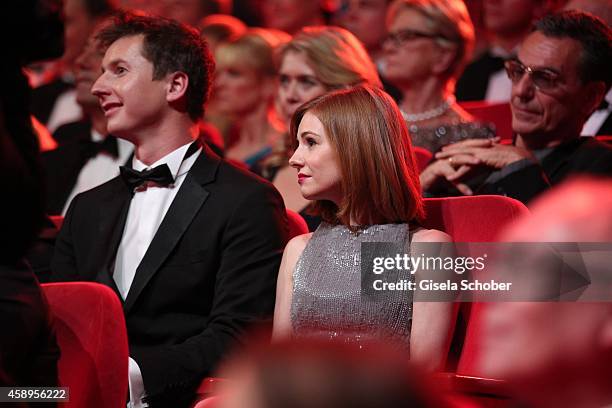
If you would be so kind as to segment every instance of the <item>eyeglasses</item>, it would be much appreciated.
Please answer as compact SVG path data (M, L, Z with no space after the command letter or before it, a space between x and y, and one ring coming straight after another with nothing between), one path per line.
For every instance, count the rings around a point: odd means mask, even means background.
M389 33L385 38L384 43L389 43L396 47L400 47L403 43L417 39L427 38L428 39L433 39L437 38L446 39L438 34L428 33L407 29L405 30L401 30L393 33Z
M512 83L515 84L519 82L523 77L526 72L530 76L531 80L535 87L543 91L546 91L554 89L560 81L560 76L557 74L548 70L542 69L535 69L526 66L517 60L509 60L505 62L505 69L508 76Z

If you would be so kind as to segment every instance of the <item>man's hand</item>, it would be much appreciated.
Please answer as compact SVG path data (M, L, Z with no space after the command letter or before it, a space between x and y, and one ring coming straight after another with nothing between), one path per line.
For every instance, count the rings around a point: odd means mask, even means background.
M472 155L462 154L450 157L446 159L440 159L433 162L422 171L420 175L420 181L422 190L427 191L439 178L444 178L450 182L464 195L472 195L471 189L465 184L458 182L458 180L481 162Z
M493 139L469 139L443 147L441 151L436 154L434 158L442 160L446 159L450 160L454 163L461 157L468 155L478 159L479 164L487 166L496 169L500 169L514 162L528 158L533 158L532 154L526 150L512 145L504 145L496 143L498 138Z

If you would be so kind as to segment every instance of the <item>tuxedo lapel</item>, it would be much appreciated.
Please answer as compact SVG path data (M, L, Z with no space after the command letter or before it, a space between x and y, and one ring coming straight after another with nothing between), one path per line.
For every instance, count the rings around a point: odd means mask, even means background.
M218 158L210 151L205 146L202 152L187 175L146 252L136 271L135 276L125 301L124 309L127 314L145 286L159 269L175 247L208 197L209 193L202 185L213 180L218 164Z
M101 266L98 270L96 279L97 281L110 287L118 294L119 299L123 299L113 278L114 263L118 247L120 243L125 225L132 195L120 178L116 178L113 182L115 187L110 190L107 196L102 199L98 207L100 223L97 232L98 236L96 238L101 242L106 243L103 247L106 251L101 252L96 264Z

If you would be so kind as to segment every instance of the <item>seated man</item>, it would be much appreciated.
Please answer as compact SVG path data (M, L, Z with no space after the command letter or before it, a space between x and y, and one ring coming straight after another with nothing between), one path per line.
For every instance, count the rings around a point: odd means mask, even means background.
M612 148L591 138L580 138L580 132L587 118L599 105L612 83L612 29L599 19L591 15L575 11L567 11L548 16L537 22L534 30L524 41L516 59L506 62L506 70L512 82L512 126L517 138L513 146L499 144L489 139L463 141L446 147L436 155L437 159L421 173L422 190L442 196L436 185L445 184L440 190L448 191L449 184L464 194L496 194L509 196L526 203L541 192L572 174L581 173L612 175Z
M73 199L58 237L52 267L54 280L83 280L100 282L113 288L123 301L130 346L130 398L132 406L144 406L147 402L151 406L188 406L198 383L212 371L231 345L242 336L245 327L269 318L273 312L276 276L287 237L286 215L281 197L271 185L224 162L208 148L197 142L199 121L208 92L213 63L206 45L196 32L167 19L121 14L97 36L107 48L102 63L102 74L91 87L106 115L108 132L135 144L132 167L122 167L120 176Z
M581 294L582 302L493 302L489 304L485 319L481 359L483 375L507 380L515 396L533 407L571 407L578 408L612 406L612 291L609 278L599 282L595 288L588 287ZM575 180L544 195L534 202L531 217L523 217L504 234L504 239L513 242L603 242L609 249L612 236L612 180ZM605 256L583 254L589 275L604 273L610 276L609 250ZM532 277L542 272L541 266L529 272Z

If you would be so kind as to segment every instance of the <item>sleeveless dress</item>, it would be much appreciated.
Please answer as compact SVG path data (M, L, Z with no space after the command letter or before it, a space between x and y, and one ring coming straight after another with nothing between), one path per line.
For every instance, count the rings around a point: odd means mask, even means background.
M356 233L341 225L331 225L323 222L313 234L297 262L293 275L293 295L290 313L294 337L325 339L361 345L373 341L383 341L393 343L408 351L412 319L412 293L408 291L386 291L377 293L375 298L362 297L361 254L361 242L388 242L401 245L403 251L409 252L410 233L408 224L395 224L373 225Z

